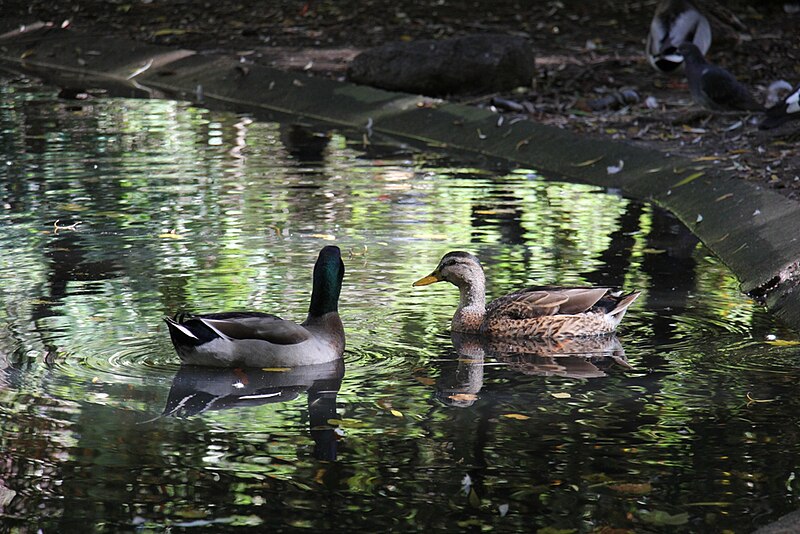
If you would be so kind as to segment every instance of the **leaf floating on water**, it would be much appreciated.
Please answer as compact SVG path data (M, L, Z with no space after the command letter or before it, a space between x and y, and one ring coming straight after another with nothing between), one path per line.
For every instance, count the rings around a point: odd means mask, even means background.
M415 239L426 240L448 240L448 236L445 234L436 234L430 233L432 234L416 234L412 237Z
M171 231L164 233L159 234L158 237L162 239L181 239L183 236L179 234L174 230L171 230Z
M507 515L509 508L509 504L502 504L498 506L498 511L501 517L505 517Z
M800 341L796 340L783 340L776 339L772 340L769 340L765 342L771 345L781 347L796 346L800 345Z
M666 252L667 251L663 249L647 248L646 248L642 251L646 254L662 254Z
M698 178L704 175L704 171L700 171L689 175L672 186L673 187L679 187L685 185Z
M469 504L474 508L480 508L481 504L481 500L477 493L475 492L474 488L470 488L468 499Z
M726 193L728 194L724 194L719 197L715 199L715 202L719 202L726 199L730 198L734 196L733 193Z
M657 526L678 526L686 524L689 519L689 514L686 512L673 515L661 510L649 511L643 510L638 512L638 516L647 523Z
M551 393L551 396L557 399L566 399L571 398L571 394L566 392L559 392L555 393Z
M505 417L510 419L521 420L525 420L530 419L530 417L522 414L514 413L510 413L508 414L503 414L502 417Z
M59 225L60 221L58 218L53 225L54 231L53 229L53 234L57 234L61 230L77 230L78 225L82 224L82 222L78 221L70 225Z
M262 368L262 371L271 372L285 372L290 371L293 369L289 367L275 367L269 368L271 367L265 367L267 368Z
M625 493L635 495L644 495L649 494L652 490L652 485L649 483L624 483L620 484L610 485L609 488L614 491L621 493Z
M356 419L348 418L344 418L342 419L328 419L327 422L329 425L342 427L343 428L362 428L368 426L365 422Z
M759 403L765 403L774 402L778 399L756 399L751 396L750 392L747 392L746 396L748 405L750 404Z
M605 157L601 155L599 157L581 162L576 164L572 164L573 167L585 167L590 166L600 161Z
M398 410L394 409L391 409L390 412L393 416L400 418L402 418L404 417L403 413Z
M310 234L306 237L316 238L331 241L333 241L337 238L333 235L329 234Z
M457 393L448 396L448 398L458 401L473 401L478 399L477 395L470 393Z
M435 385L436 382L435 379L427 377L415 376L414 379L418 381L420 383L427 386Z

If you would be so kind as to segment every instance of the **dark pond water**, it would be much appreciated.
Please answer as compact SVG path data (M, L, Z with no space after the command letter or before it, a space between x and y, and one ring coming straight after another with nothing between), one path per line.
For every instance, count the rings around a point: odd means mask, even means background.
M307 129L195 108L183 102L99 98L84 102L57 99L55 90L17 80L0 85L0 525L13 532L324 530L377 532L419 530L530 532L748 532L800 507L800 398L800 351L793 336L738 290L735 278L671 216L657 208L586 186L545 181L530 170L492 172L429 153L370 145L336 132L314 135ZM466 248L480 256L487 270L490 297L533 283L601 283L645 290L626 317L619 338L607 344L492 347L448 334L458 295L452 286L410 287L413 281L431 271L444 251ZM307 310L311 269L319 248L333 242L342 248L347 269L340 305L349 343L343 364L296 370L181 370L161 318L180 309L201 312L254 308L301 320Z

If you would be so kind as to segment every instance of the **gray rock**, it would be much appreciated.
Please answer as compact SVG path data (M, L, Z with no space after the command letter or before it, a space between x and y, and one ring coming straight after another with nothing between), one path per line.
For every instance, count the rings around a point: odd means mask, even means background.
M483 34L440 40L424 40L412 42L391 43L365 51L353 59L348 70L348 79L353 82L392 90L436 96L442 96L450 94L492 92L530 85L535 71L534 56L529 40L520 37L492 34Z

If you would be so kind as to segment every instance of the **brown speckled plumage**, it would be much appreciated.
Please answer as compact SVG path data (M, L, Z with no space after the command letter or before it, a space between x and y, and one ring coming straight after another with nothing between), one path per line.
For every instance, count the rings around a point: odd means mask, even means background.
M432 274L417 281L414 285L426 285L440 281L448 281L460 289L460 302L451 324L453 332L474 333L491 337L525 337L558 338L598 335L614 332L630 304L640 295L639 291L623 295L604 287L562 287L546 286L527 288L496 299L487 306L485 302L485 276L478 258L466 252L454 251L445 255Z

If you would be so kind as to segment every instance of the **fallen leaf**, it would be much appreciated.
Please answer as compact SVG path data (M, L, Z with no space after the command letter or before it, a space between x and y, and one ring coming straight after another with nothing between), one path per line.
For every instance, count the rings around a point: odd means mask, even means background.
M180 239L183 237L179 234L169 232L171 233L163 233L158 235L159 238L166 239Z
M598 162L604 158L604 156L599 156L599 157L581 162L581 163L574 164L571 166L578 167L584 167L592 165Z
M682 128L684 132L698 134L706 133L706 129L699 128L695 128L685 125L684 124Z
M729 193L722 195L714 200L716 201L714 202L718 202L734 196L733 193Z
M704 171L700 171L692 174L686 177L672 186L673 187L679 187L685 185L698 178L704 175Z
M646 522L656 526L677 526L686 524L689 519L689 515L687 512L676 514L670 514L667 512L658 510L650 511L643 510L638 512L639 517Z
M390 413L396 417L400 418L404 417L402 412L399 412L401 411L395 409L391 409L390 412Z
M571 394L566 392L559 392L555 393L551 393L551 396L557 399L566 399L571 398Z
M649 494L652 490L652 485L649 483L624 483L607 486L612 490L621 493L625 493L635 495L644 495Z
M153 36L157 37L161 36L174 35L183 35L189 32L188 30L179 28L164 28L153 32Z
M514 413L511 413L507 414L503 414L502 416L510 419L521 420L525 420L530 419L530 417L522 414Z
M608 166L607 169L607 173L611 175L612 174L616 174L620 172L623 168L624 166L624 161L620 159L617 166Z
M270 372L285 372L293 370L291 369L293 368L285 367L274 367L272 368L262 368L263 371Z

